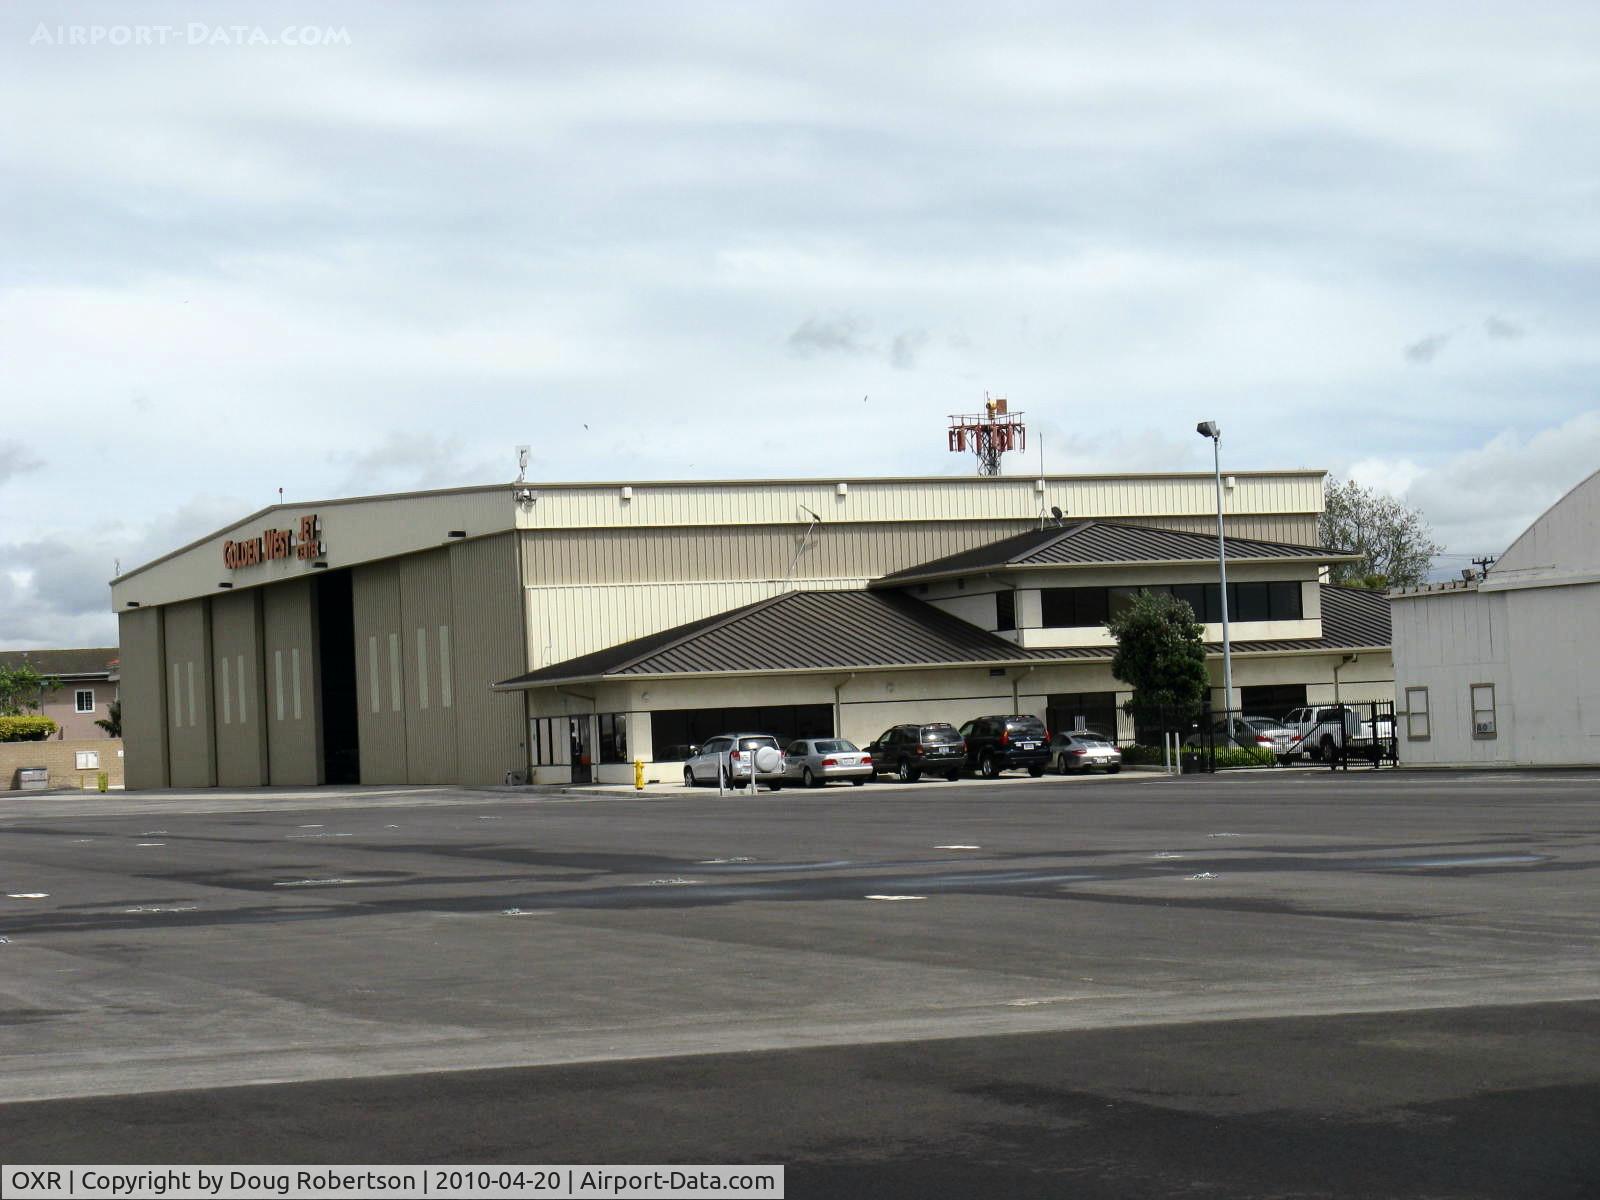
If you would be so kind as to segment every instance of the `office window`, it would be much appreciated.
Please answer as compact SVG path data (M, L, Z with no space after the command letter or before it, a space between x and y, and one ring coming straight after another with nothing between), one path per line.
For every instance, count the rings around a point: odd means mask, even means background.
M1268 583L1270 620L1298 620L1303 618L1302 589L1299 581L1277 581Z
M534 718L531 723L532 750L531 761L538 766L566 765L570 763L571 754L568 718L564 717L546 718Z
M75 768L80 771L91 770L98 770L100 765L99 753L95 751L76 751L75 756Z
M600 749L599 761L603 764L612 763L625 763L629 761L627 743L627 713L604 713L599 715Z
M1405 691L1406 705L1406 723L1407 739L1415 741L1428 740L1430 736L1428 688L1424 687L1407 687Z
M1015 612L1015 591L1007 589L996 594L996 631L1009 631L1016 629Z
M1082 587L1078 588L1049 588L1041 590L1041 618L1043 626L1057 628L1102 626L1108 617L1109 589L1102 587Z
M1470 691L1472 714L1472 736L1476 739L1491 739L1497 737L1496 724L1495 685L1491 683L1470 685Z
M1271 619L1269 585L1264 582L1245 582L1231 586L1230 604L1233 606L1232 619L1242 622L1265 621Z
M75 691L75 711L80 714L93 712L95 707L94 694L93 689L83 689Z
M1172 593L1175 598L1188 604L1194 615L1195 621L1205 622L1205 586L1201 584L1180 584L1173 586Z

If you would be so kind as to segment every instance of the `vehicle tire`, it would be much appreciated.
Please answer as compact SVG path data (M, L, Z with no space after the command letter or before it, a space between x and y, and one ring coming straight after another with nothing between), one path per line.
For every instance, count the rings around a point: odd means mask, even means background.
M992 753L985 753L980 761L979 767L982 777L989 780L997 779L1001 769L997 761Z
M1276 756L1277 763L1281 766L1288 766L1291 760L1289 755L1281 754Z
M915 783L920 779L921 771L910 764L909 760L902 758L897 769L897 777L901 783Z
M686 787L697 787L698 783L691 768L684 767L684 777L683 782Z
M1111 765L1106 768L1108 774L1118 774L1122 769L1120 764Z
M863 786L868 781L865 779L851 779L852 786L859 787Z
M784 785L781 781L774 781L768 785L771 792L778 792L782 790Z
M951 771L946 774L945 777L948 782L957 782L960 777L960 771Z
M810 788L821 786L821 785L808 765L802 772L802 781L805 787Z
M1319 745L1320 761L1334 761L1337 751L1334 741L1330 734L1324 734Z
M731 771L724 767L719 769L719 776L721 787L726 790L733 791L736 786Z
M1071 774L1066 755L1064 754L1058 757L1056 769L1058 775L1065 776Z
M1043 765L1034 765L1027 768L1028 772L1031 777L1036 778L1042 777L1044 773L1045 769Z

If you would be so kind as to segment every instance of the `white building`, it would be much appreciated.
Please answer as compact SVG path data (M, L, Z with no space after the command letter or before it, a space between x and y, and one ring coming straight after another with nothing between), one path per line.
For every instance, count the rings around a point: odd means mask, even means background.
M1600 764L1600 475L1599 471L1578 485L1530 526L1482 578L1390 593L1401 759L1408 763L1453 765L1491 763L1534 765Z

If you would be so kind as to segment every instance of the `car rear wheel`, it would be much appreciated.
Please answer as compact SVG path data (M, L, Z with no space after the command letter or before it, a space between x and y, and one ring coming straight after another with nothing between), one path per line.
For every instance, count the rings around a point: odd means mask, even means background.
M952 782L958 781L960 777L959 771L951 771L946 773L945 777L947 781Z
M685 786L689 787L693 787L697 786L697 781L691 768L685 767L683 774L683 781Z
M1030 766L1027 771L1031 777L1037 778L1042 776L1045 769L1043 764Z
M865 779L851 779L852 786L859 787L863 786L868 781Z
M1063 754L1057 758L1057 773L1062 776L1066 776L1070 774L1070 769L1066 755Z
M821 785L808 765L802 772L802 783L808 788L813 788Z
M897 774L899 781L903 783L913 783L919 780L921 774L920 770L912 766L908 759L901 759L898 765Z
M1115 764L1107 766L1107 774L1114 774L1119 773L1122 768L1120 764Z
M992 753L984 753L980 763L980 772L985 779L993 780L997 778L1000 773L1000 766Z

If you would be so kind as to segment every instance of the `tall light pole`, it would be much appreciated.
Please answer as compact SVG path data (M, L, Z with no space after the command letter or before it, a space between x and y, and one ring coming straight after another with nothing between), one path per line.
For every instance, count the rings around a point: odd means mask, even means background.
M1223 490L1220 469L1220 427L1213 421L1202 421L1196 427L1198 434L1213 441L1217 518L1217 527L1220 585L1224 686L1224 715L1231 709L1232 698L1231 647L1229 624L1225 540L1223 514Z

